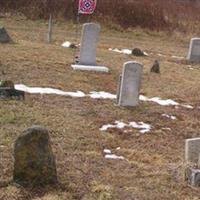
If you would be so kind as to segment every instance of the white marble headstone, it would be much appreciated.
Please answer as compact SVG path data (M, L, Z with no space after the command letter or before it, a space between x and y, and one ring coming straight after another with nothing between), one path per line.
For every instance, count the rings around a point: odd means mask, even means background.
M81 41L80 58L80 65L96 65L96 51L99 39L100 27L100 25L93 23L87 23L83 25L82 36Z
M190 62L193 62L200 63L200 38L192 38L190 44L189 50L187 58Z
M82 35L81 39L80 56L79 63L77 64L72 65L73 69L76 70L98 71L101 72L107 72L110 70L106 67L102 66L97 66L96 59L96 55L97 47L99 39L100 30L100 26L99 24L91 23L87 23L83 25Z
M139 94L141 82L142 75L143 69L143 65L139 63L131 61L124 63L123 69L122 76L120 80L120 84L118 94L118 105L121 106L137 106L139 102Z

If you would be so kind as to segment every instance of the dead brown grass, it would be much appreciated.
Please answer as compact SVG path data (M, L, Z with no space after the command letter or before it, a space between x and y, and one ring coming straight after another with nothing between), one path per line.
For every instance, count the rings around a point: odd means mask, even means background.
M75 41L74 36L67 33L69 27L75 30L73 24L56 24L54 31L54 42L50 45L45 43L46 30L44 22L7 18L0 19L0 23L6 26L16 45L0 45L0 59L7 75L1 75L1 79L11 79L16 83L23 83L29 86L45 86L57 88L67 91L81 90L87 93L94 90L115 93L116 91L118 77L121 72L123 63L129 60L136 60L144 64L143 82L141 92L150 97L156 96L172 99L195 106L192 110L184 108L164 107L151 103L141 102L137 108L131 109L120 108L115 106L113 101L107 100L93 100L89 98L70 98L51 95L26 95L26 102L14 101L0 101L0 183L12 180L13 160L12 154L14 141L23 130L34 124L41 124L50 130L53 149L56 157L60 185L54 188L49 187L41 189L25 189L12 184L0 188L0 200L21 200L25 199L44 200L80 199L87 200L127 200L137 199L144 200L165 199L190 200L200 198L199 191L193 188L188 187L183 180L184 139L199 135L200 119L199 108L200 74L199 65L195 65L193 71L184 63L178 63L171 60L171 55L185 56L187 52L189 43L188 37L170 37L163 33L146 32L139 30L130 31L126 33L112 32L104 27L98 51L98 61L111 68L111 74L101 74L72 71L70 65L72 61L73 53L70 49L64 49L59 46L65 40ZM153 129L150 134L140 135L136 129L127 134L118 130L110 130L103 134L98 129L103 125L121 119L126 122L133 121L143 121L153 125ZM109 47L128 48L140 47L149 53L150 57L140 58L113 53L107 50ZM119 155L123 155L127 160L123 161L115 161L105 160L102 152L104 148L108 148ZM150 67L155 59L159 59L161 64L161 75L154 75L149 73ZM171 121L160 116L164 113L176 115L179 120ZM158 53L166 54L166 57L159 57ZM171 127L172 131L162 130L167 127ZM118 152L116 147L122 147Z
M80 16L81 21L87 21L92 19L96 19L101 20L101 22L111 27L115 27L119 26L125 29L132 27L140 27L158 31L160 30L171 31L178 30L182 32L190 32L199 33L199 12L200 4L193 1L189 1L167 0L151 0L153 1L145 0L102 0L97 2L97 8L94 14L90 16ZM20 0L16 1L12 0L0 0L0 11L4 12L9 12L13 14L20 13L24 14L27 18L32 19L48 19L51 12L55 18L60 19L64 19L76 21L78 8L78 0Z

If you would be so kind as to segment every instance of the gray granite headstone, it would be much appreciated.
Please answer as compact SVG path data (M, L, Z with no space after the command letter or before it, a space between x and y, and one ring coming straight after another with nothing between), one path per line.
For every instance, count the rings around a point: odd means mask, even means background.
M198 164L200 151L200 138L193 138L191 139L187 139L185 143L185 160L187 163L191 163Z
M81 41L80 58L79 64L82 65L91 65L95 66L96 64L96 52L98 41L99 41L100 25L93 23L87 23L83 25L82 36Z
M121 106L137 106L139 102L139 93L141 82L143 67L143 65L139 63L131 61L125 63L123 68L122 77L120 81L120 89L118 93L118 105Z
M200 38L192 38L190 44L189 50L187 58L190 62L200 63Z
M0 27L0 43L7 43L12 42L12 40L8 34L5 28L4 27Z

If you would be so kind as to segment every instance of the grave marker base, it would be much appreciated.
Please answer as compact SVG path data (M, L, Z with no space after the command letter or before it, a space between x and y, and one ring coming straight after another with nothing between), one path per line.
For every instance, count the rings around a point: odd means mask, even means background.
M74 64L70 66L75 70L88 71L90 71L103 72L108 73L109 71L109 69L107 67L103 66L96 66L82 65Z

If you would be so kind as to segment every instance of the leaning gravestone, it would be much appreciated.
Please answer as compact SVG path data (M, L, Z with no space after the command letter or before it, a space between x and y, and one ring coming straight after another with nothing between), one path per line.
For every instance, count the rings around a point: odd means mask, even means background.
M87 23L83 25L83 26L80 51L80 59L78 64L72 65L72 68L76 70L81 70L96 71L107 72L110 70L106 67L102 66L97 66L96 61L96 52L99 39L100 29L100 25L93 23Z
M13 178L14 176L14 181L22 185L27 186L31 185L32 186L37 186L49 184L53 184L57 182L57 176L56 165L53 153L50 144L49 135L48 130L42 127L38 126L34 126L24 131L22 135L18 137L15 143L14 150L14 171Z
M117 96L118 102L117 102L119 106L137 106L139 102L139 93L141 82L143 67L143 65L139 63L130 61L125 63L123 68L122 77L120 78L120 82L118 87L118 89L119 87Z
M5 28L4 27L0 27L0 43L7 43L12 42L12 40L8 34Z
M200 38L192 38L190 44L189 52L188 53L187 60L189 60L191 62L200 63Z

